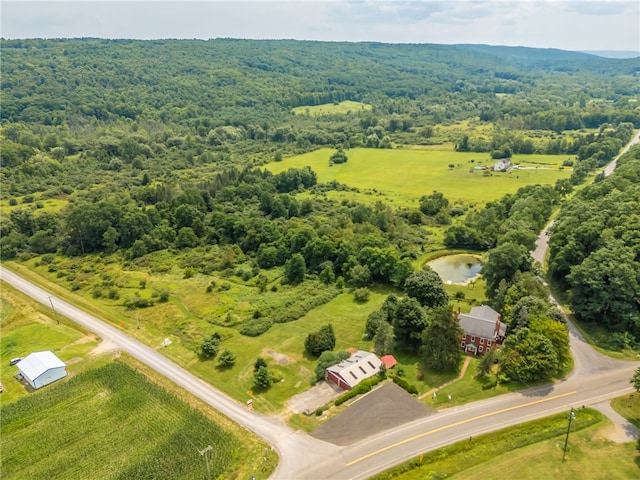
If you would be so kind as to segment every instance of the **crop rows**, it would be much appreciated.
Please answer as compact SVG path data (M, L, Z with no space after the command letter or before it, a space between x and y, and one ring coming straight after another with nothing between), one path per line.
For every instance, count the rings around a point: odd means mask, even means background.
M63 383L50 387L2 408L2 464L1 475L3 479L46 478L83 479L117 479L122 478L151 479L164 478L201 479L206 477L204 462L197 452L208 445L212 445L211 470L213 478L232 476L232 472L241 460L238 455L240 444L232 435L223 431L219 426L172 395L146 380L143 376L122 363L117 362L82 374Z

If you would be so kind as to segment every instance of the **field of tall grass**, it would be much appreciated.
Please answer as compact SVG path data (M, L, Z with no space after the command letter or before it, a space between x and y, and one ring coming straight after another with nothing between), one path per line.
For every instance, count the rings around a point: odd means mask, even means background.
M473 169L481 166L490 167L495 163L487 153L400 149L375 149L357 148L346 151L348 162L329 166L329 157L336 151L327 148L270 163L264 167L276 174L293 167L298 168L309 166L316 172L320 183L336 181L358 190L359 200L365 197L374 201L379 199L400 206L417 206L419 198L436 190L443 193L451 202L476 203L483 204L489 201L496 200L508 193L514 193L521 187L532 184L554 184L559 178L569 178L572 169L562 167L562 162L567 159L567 155L515 155L511 161L530 168L515 170L509 173L483 171ZM353 198L354 192L330 192L330 197L343 198Z

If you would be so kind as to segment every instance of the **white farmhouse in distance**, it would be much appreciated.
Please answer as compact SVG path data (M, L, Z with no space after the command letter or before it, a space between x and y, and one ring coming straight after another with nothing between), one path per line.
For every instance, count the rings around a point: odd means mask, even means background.
M21 375L33 389L38 389L64 377L67 375L66 364L59 359L53 352L49 351L33 352L16 364L19 370Z

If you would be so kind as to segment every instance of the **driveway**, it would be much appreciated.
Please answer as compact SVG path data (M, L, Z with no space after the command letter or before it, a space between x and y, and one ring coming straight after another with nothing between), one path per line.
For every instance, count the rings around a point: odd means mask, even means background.
M334 400L345 392L333 384L322 380L310 389L294 396L287 402L287 406L293 413L313 412L322 406Z

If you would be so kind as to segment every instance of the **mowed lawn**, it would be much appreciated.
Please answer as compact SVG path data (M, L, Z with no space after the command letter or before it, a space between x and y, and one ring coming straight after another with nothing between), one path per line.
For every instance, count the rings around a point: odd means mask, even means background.
M516 155L511 161L531 168L515 170L510 173L493 173L489 176L483 175L483 171L471 170L476 166L492 166L494 162L487 153L393 149L389 150L356 148L347 151L348 163L329 166L329 158L336 150L324 149L270 163L265 167L275 174L289 169L309 166L316 172L320 183L335 181L363 190L384 192L383 196L397 204L405 206L416 205L418 198L435 190L443 193L451 202L459 201L469 203L497 200L508 193L514 193L521 187L531 184L554 184L559 178L568 178L572 171L568 168L559 168L568 155Z
M210 462L212 478L235 478L234 471L243 465L242 445L236 438L199 412L149 381L141 374L123 363L113 362L102 367L82 373L68 381L51 386L2 408L2 478L6 480L15 479L123 479L127 478L146 479L162 478L199 479L206 478L204 463L197 453L208 445L215 446Z

